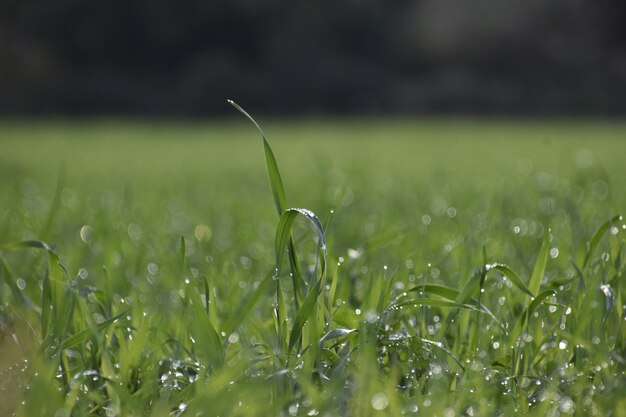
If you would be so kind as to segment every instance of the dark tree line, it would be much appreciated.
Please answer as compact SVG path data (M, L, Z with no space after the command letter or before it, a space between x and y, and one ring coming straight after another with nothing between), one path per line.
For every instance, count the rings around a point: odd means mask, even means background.
M0 0L0 112L7 114L74 114L119 113L186 115L207 115L228 111L224 99L233 97L254 109L284 114L314 112L337 113L431 113L448 112L534 114L598 114L623 115L626 111L626 11L624 0L587 1L583 0L346 0L215 0Z

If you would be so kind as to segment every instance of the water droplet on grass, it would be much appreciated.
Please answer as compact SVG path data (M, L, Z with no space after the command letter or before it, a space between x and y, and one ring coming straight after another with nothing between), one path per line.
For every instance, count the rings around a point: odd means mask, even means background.
M132 240L137 241L141 239L143 235L143 231L141 227L138 224L132 223L127 227L127 231L128 235Z
M194 233L194 235L198 241L202 242L206 242L210 241L212 236L212 232L210 228L206 225L202 224L195 226Z
M22 278L18 278L16 281L17 286L20 290L24 290L26 287L26 281Z
M372 396L371 403L372 408L379 411L386 409L389 404L389 401L387 397L384 393L377 393Z
M93 229L89 226L87 225L83 225L85 226L82 226L79 233L80 237L83 242L88 243L91 237Z

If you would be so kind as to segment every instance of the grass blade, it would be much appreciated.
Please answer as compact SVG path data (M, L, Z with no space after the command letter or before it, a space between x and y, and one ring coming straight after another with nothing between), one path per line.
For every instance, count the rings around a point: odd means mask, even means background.
M549 251L549 231L545 233L539 253L529 282L528 288L532 296L538 294L547 263Z
M583 263L583 269L588 266L589 263L598 246L603 235L607 232L611 225L617 222L622 220L622 215L617 215L610 219L604 223L597 229L589 243L588 249Z
M496 264L492 264L489 270L498 270L503 274L519 289L530 297L534 297L532 291L528 288L517 274L506 265L497 263Z
M85 342L89 336L93 335L93 331L91 328L87 328L69 337L62 341L58 347L52 352L53 354L57 353L62 350L70 348L77 345ZM119 314L108 319L96 325L95 328L96 331L101 331L107 328L118 320L125 315L131 309L129 308Z
M425 284L423 285L416 286L407 290L407 292L422 292L428 296L434 296L439 297L452 302L456 302L459 295L459 291L453 288L441 285L435 284Z
M292 327L289 341L288 352L291 352L301 336L304 325L313 313L316 306L317 301L321 288L322 279L320 277L309 291L297 314L296 318Z
M401 310L405 308L427 306L431 306L449 308L470 310L483 313L488 314L487 312L473 305L467 304L463 304L451 301L441 299L425 298L421 298L417 299L414 299L398 303L391 306L386 310Z
M321 260L322 264L322 271L325 276L326 255L326 240L323 226L315 214L311 210L300 208L291 208L284 211L277 227L275 242L276 266L278 271L282 260L282 256L291 237L291 230L296 217L300 214L310 221L318 235L320 251L322 252L322 256Z
M267 141L265 134L257 122L240 106L232 100L228 100L228 103L250 120L255 126L261 135L263 142L265 159L267 172L272 193L279 216L287 208L286 197L283 184L275 157L272 150Z
M199 296L196 292L192 292L191 302L192 301L193 320L191 320L190 333L194 335L195 340L198 353L208 360L213 367L220 367L224 362L224 348L217 332L211 323L210 318L206 311L203 307L202 302Z

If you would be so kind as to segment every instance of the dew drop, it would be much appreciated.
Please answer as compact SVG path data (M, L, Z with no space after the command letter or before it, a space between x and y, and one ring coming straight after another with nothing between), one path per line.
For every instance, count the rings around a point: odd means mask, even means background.
M26 281L22 278L18 278L16 281L17 286L20 290L24 290L26 287Z
M372 396L371 403L372 408L379 411L386 409L389 404L389 401L387 397L384 393L377 393Z

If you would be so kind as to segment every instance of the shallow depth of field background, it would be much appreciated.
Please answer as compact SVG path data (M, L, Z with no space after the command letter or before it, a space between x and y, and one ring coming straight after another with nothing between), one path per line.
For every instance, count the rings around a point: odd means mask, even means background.
M264 2L103 2L90 4L74 1L48 3L28 0L0 4L0 415L34 416L305 415L623 415L626 353L623 294L624 222L615 216L626 213L626 36L622 1L601 2L428 1ZM233 98L261 124L276 157L290 206L311 209L326 226L328 273L313 315L291 353L285 350L285 332L292 334L298 306L286 260L280 272L281 288L266 283L275 266L276 211L267 177L262 142L256 127L226 103ZM301 219L292 230L308 288L313 288L319 264L316 233ZM527 285L539 269L541 303L534 304L506 274L494 271L465 297L462 291L498 262L505 264ZM45 241L56 254L49 256L35 244L15 242Z

